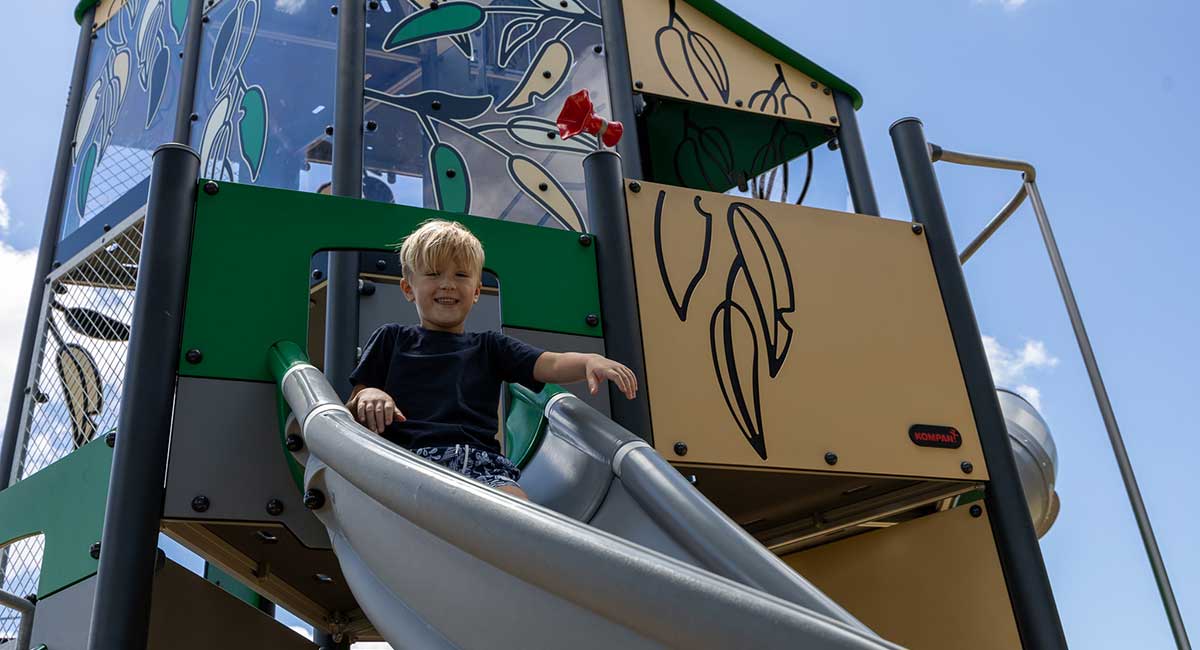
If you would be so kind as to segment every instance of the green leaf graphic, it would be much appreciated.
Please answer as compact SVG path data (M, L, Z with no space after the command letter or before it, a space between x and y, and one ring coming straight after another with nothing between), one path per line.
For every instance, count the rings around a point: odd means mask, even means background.
M76 195L76 205L79 216L83 216L93 172L97 161L98 152L96 143L92 142L88 147L80 164L78 175L78 179Z
M246 89L241 102L241 114L238 125L239 138L242 158L249 167L251 180L255 180L259 173L265 152L268 121L266 98L262 86L254 85Z
M470 184L466 164L460 152L452 146L444 143L439 143L430 149L429 158L433 178L438 208L443 211L461 214L468 214L470 205Z
M189 0L169 0L170 6L170 20L172 29L178 43L182 38L187 20Z
M383 51L392 51L417 43L445 36L454 36L469 33L481 26L486 21L486 14L479 6L469 2L450 2L416 12L406 17L394 26L384 40Z

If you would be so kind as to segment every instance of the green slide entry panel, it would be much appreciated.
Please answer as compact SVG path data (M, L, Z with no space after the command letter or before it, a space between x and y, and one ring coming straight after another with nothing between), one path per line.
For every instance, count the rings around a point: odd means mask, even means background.
M41 532L45 538L42 565L37 593L39 598L48 596L97 572L98 561L90 556L90 545L100 540L107 497L113 450L100 437L90 443L25 479L0 492L0 546Z
M267 351L276 341L307 341L311 258L319 250L388 250L426 219L443 218L461 222L480 238L486 252L485 266L499 277L502 299L502 321L504 326L600 337L603 324L588 325L588 315L600 315L595 245L582 245L579 233L398 205L222 182L217 193L198 192L179 367L179 375L254 381L273 381L267 362ZM188 363L184 353L195 348L203 355L198 363Z

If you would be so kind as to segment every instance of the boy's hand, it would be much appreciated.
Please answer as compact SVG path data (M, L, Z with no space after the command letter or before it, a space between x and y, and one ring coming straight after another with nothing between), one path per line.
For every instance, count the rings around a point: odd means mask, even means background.
M358 422L377 434L382 434L387 426L393 422L402 422L406 419L396 406L394 400L384 391L373 388L365 388L357 393L347 404L348 408Z
M637 384L636 376L628 367L599 355L590 355L587 361L585 373L590 393L596 395L600 385L606 379L612 381L629 400L636 398Z

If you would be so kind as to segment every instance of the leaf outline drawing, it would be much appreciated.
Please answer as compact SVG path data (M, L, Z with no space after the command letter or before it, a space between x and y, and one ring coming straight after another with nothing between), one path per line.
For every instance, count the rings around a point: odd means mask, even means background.
M705 35L691 28L677 10L677 0L668 0L668 22L654 33L655 46L660 65L670 81L685 98L692 97L668 65L668 49L672 49L682 57L697 91L703 100L708 101L709 97L692 61L694 57L707 80L714 88L724 104L729 102L730 90L728 69L716 45Z
M686 322L689 306L694 292L707 270L711 248L712 232L712 214L701 207L701 196L697 195L693 197L693 206L696 213L703 219L705 231L699 266L689 279L681 299L677 298L677 294L671 281L671 275L667 267L664 243L667 239L663 235L663 210L667 193L660 189L656 202L654 222L654 240L658 267L664 287L675 313L681 322Z

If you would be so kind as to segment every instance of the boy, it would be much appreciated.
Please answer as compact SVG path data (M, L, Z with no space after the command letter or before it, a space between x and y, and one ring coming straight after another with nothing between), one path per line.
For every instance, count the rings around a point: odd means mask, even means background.
M517 382L539 392L545 382L566 383L587 379L591 393L596 394L602 381L612 380L629 399L635 399L636 376L625 366L596 354L546 352L497 332L465 333L464 322L480 295L484 251L478 239L459 223L436 219L425 222L403 241L400 251L402 270L401 287L408 301L415 303L421 326L384 325L372 334L350 379L355 387L347 406L361 424L426 459L509 494L529 499L517 482L521 472L501 454L494 436L498 426L498 401L502 381Z

